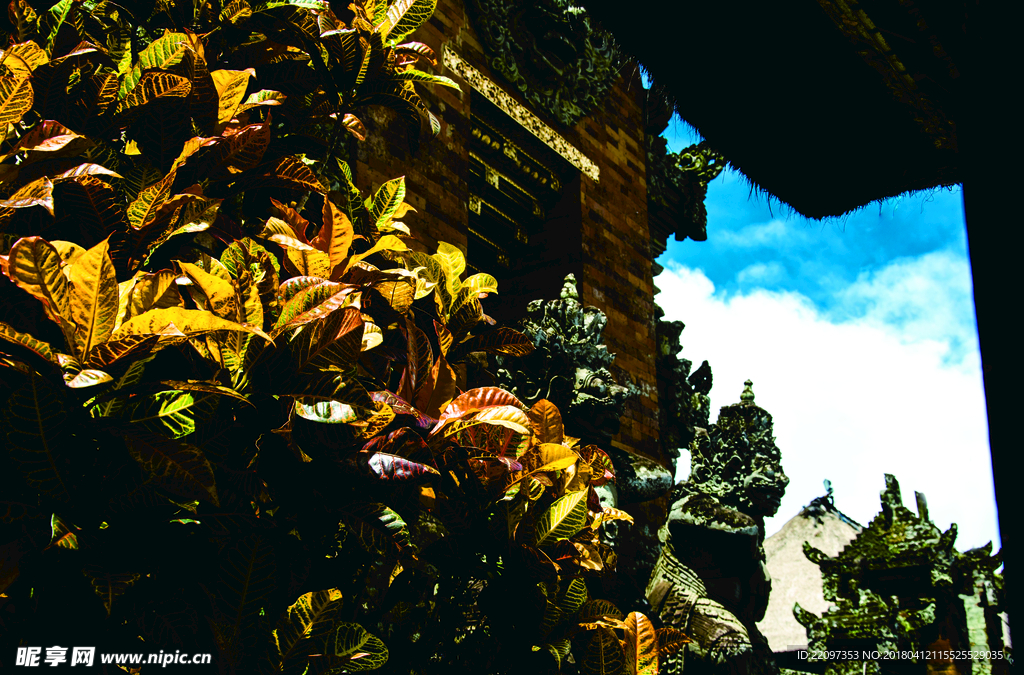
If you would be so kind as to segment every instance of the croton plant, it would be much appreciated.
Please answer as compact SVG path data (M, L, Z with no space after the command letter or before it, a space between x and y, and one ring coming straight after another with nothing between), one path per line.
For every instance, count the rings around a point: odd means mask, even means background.
M658 651L677 649L684 637L588 595L588 580L614 569L614 553L599 538L600 523L629 516L601 505L593 489L614 478L605 452L565 435L557 408L543 400L527 410L513 395L496 388L468 388L461 363L475 351L525 355L533 346L523 335L487 320L480 300L498 289L489 274L468 276L460 249L442 242L432 254L411 235L403 178L392 179L364 200L342 155L367 133L356 113L370 105L387 105L408 123L410 141L440 126L416 92L416 83L458 86L435 73L433 51L408 36L434 12L434 0L361 0L346 6L314 0L163 0L143 2L14 0L9 4L0 60L0 517L0 665L11 666L17 646L95 646L100 653L210 653L220 672L514 672L523 667L591 673L656 672Z

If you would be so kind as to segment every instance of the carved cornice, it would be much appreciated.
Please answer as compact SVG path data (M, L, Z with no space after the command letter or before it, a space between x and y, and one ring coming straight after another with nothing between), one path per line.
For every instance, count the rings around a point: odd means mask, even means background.
M596 164L557 132L538 118L499 86L463 59L446 45L443 54L443 58L445 66L466 80L469 85L583 173L595 181L599 181L599 169Z

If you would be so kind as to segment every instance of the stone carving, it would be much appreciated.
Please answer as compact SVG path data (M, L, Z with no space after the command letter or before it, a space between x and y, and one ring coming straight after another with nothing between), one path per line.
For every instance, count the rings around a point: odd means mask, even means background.
M691 475L688 483L698 492L716 497L722 504L754 517L762 529L764 518L774 515L777 511L789 480L781 467L781 455L772 435L772 416L754 403L752 382L747 380L741 398L741 403L725 407L721 410L718 421L707 430L699 430L691 447Z
M518 123L595 182L599 182L599 167L588 157L522 105L495 83L463 59L446 45L443 54L444 65L466 80L468 84ZM514 146L508 146L505 152L514 151Z
M991 544L961 554L955 549L956 523L944 533L930 521L925 496L915 492L918 515L903 506L899 484L894 476L886 474L886 486L881 495L881 511L866 528L834 558L804 543L804 554L821 569L824 598L834 606L819 617L795 605L794 616L807 629L809 653L855 646L861 650L883 651L950 650L957 651L1003 649L998 630L990 630L984 646L972 643L968 633L968 612L988 601L987 589L1001 587L1001 580L994 570L1000 565L1000 555L991 556ZM826 664L825 673L882 672L878 660L846 664ZM966 659L947 663L958 673L972 673L971 662ZM909 658L904 661L924 663L924 659ZM997 620L992 611L983 620ZM979 602L977 586L981 589L983 602Z
M527 405L544 398L555 404L562 413L567 433L598 443L606 443L618 430L626 398L639 392L631 382L620 386L608 368L615 358L600 341L608 319L603 312L592 306L584 307L580 304L574 274L566 276L560 299L548 301L536 300L530 303L521 330L534 341L535 349L530 355L520 358L497 356L497 385L513 393Z
M565 126L572 126L601 102L617 76L618 55L611 35L594 27L586 13L566 0L473 0L468 4L478 34L489 56L489 66L508 81L533 105L546 112Z
M652 218L657 218L663 212L669 212L675 225L674 234L675 241L682 241L688 237L696 241L705 241L707 237L707 211L704 203L709 182L719 175L726 165L724 157L710 148L706 141L688 147L677 153L668 152L666 139L659 135L647 135L648 170L647 174L648 196L648 209ZM660 232L659 250L663 251L667 237L672 231Z
M665 321L663 309L655 303L656 335L658 350L656 362L659 414L659 440L663 457L670 459L674 471L675 460L679 455L678 449L688 447L695 437L697 428L707 428L710 423L710 399L708 395L713 384L711 368L706 360L691 375L692 361L678 356L681 350L680 335L685 326L682 321Z
M775 514L788 481L781 465L780 453L772 436L772 416L754 403L752 384L748 379L738 404L722 407L717 423L697 430L691 445L691 477L674 488L668 521L658 534L664 545L647 589L647 598L662 621L687 633L695 642L667 660L668 672L680 672L685 662L687 674L711 672L778 673L771 651L755 624L764 617L772 584L764 563L764 519Z

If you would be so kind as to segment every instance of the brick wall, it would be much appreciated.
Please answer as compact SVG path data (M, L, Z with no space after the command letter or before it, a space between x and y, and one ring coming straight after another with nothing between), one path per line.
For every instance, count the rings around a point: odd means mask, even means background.
M580 261L578 277L582 301L602 309L609 316L604 341L617 356L613 370L622 382L625 373L643 392L627 404L620 432L613 441L615 445L659 460L653 297L650 240L647 222L646 164L643 107L644 93L637 69L626 66L601 107L570 128L562 127L538 110L532 110L600 167L599 183L583 175L580 181L581 252L572 256ZM465 248L468 217L468 153L471 105L477 92L439 63L445 44L525 105L515 91L489 70L483 50L460 0L439 0L434 16L412 38L432 46L439 59L435 72L454 78L463 88L462 93L441 86L418 87L442 126L437 138L425 138L417 154L411 154L400 123L390 111L369 111L363 116L371 135L355 148L356 181L364 191L404 172L408 191L407 201L419 211L405 220L432 251L440 240ZM561 284L552 286L548 297L555 298Z

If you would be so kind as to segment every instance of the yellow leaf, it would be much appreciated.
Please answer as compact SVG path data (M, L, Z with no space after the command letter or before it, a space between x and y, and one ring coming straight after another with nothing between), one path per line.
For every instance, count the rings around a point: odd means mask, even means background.
M143 274L131 290L127 307L127 318L132 318L152 309L172 307L182 305L181 298L175 285L178 275L169 270L162 270L158 272Z
M75 335L75 347L77 356L83 360L93 347L106 341L113 332L116 320L119 298L115 269L108 252L109 248L108 241L104 240L81 255L71 269L72 290L70 303L72 318L76 326Z
M354 237L354 228L348 217L328 199L325 198L323 209L323 225L320 231L311 243L316 248L328 254L330 263L332 269L344 261L347 256Z
M384 251L405 251L409 250L407 245L398 237L394 235L383 235L372 248L363 253L350 256L345 264L343 274L349 270L356 263L374 254Z
M466 267L465 258L461 250L455 246L444 242L439 242L437 253L432 256L441 266L445 274L447 290L451 296L455 297L461 287L460 275L464 272Z
M554 404L545 399L541 399L531 407L529 414L531 425L540 443L548 443L561 444L564 437L563 423L560 412Z
M14 124L20 121L24 115L30 110L34 101L34 93L28 77L0 76L0 128L5 128L10 124Z
M200 309L205 309L214 313L219 317L231 320L236 320L238 313L238 304L236 296L236 289L232 283L207 272L195 265L188 263L177 262L182 274L189 278L205 297L205 302L201 302L202 298L197 299L192 295Z
M255 77L255 69L250 68L241 71L229 70L217 70L210 73L213 80L219 97L218 110L218 124L224 124L231 121L234 117L237 109L245 94L250 77Z
M17 77L28 77L36 68L49 62L46 52L35 42L30 40L25 42L13 45L4 50L0 62L10 70Z
M43 302L51 319L60 323L60 317L70 321L70 285L61 271L61 259L57 250L47 241L39 237L20 238L12 247L8 257L8 276L21 288Z
M627 660L631 670L637 675L658 675L658 643L654 627L650 620L643 614L639 612L632 612L624 619L625 627Z
M143 229L153 221L157 213L168 197L176 174L172 171L161 180L141 191L136 199L128 206L127 213L131 227L137 230Z
M127 321L112 335L112 339L118 339L131 335L168 334L174 331L180 334L190 335L220 330L228 330L241 331L257 335L272 343L272 339L258 327L225 320L208 311L175 308L152 309Z
M327 254L317 250L298 250L294 248L287 248L285 252L287 260L301 276L313 276L327 279L331 274L330 260Z
M548 443L543 443L524 455L521 459L525 469L531 473L536 473L563 470L575 464L581 458L575 451L558 444Z

